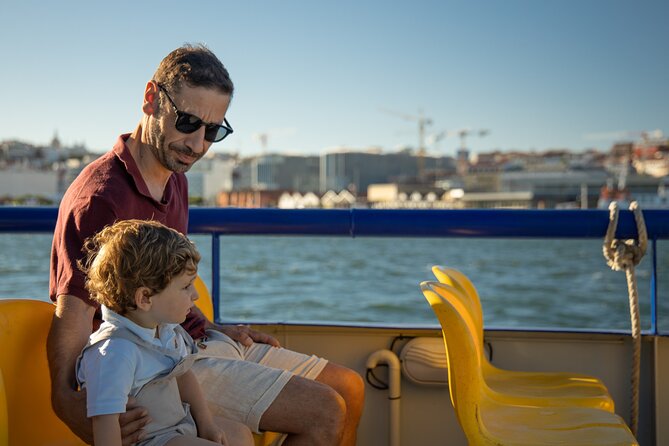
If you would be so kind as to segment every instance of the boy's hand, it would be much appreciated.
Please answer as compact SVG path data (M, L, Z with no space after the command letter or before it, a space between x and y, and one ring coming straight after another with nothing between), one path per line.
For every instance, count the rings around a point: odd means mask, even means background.
M198 425L198 437L212 441L219 444L227 446L228 444L224 432L221 430L213 423L207 423L202 426Z

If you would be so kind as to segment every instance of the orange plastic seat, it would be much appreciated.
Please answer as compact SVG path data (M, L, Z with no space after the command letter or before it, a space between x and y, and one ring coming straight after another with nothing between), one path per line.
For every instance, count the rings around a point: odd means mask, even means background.
M0 370L4 383L4 398L6 402L6 435L9 445L45 446L49 445L70 446L85 445L53 412L50 399L50 381L46 353L46 340L55 308L53 304L42 301L22 299L0 300ZM2 416L0 414L0 446L2 443Z
M455 269L435 265L431 270L440 283L449 285L456 289L455 297L460 298L470 313L475 341L479 347L482 375L488 387L507 398L510 403L545 406L577 406L603 409L613 413L615 404L605 385L599 379L587 375L564 372L536 372L514 371L497 368L488 361L483 349L483 312L477 290L467 276Z
M206 285L199 275L198 275L193 283L197 292L199 297L195 302L195 304L198 308L209 321L214 321L214 316L213 301Z
M4 382L2 376L2 371L0 368L0 446L8 446L9 442L8 433L8 415L7 411L6 398L4 386Z
M205 317L212 321L214 320L213 301L204 281L198 276L194 282L194 285L199 295L199 297L195 303ZM266 432L262 434L253 434L255 443L255 446L272 446L281 444L283 434L272 432Z
M449 391L458 420L470 444L480 446L525 446L556 445L586 446L611 445L637 445L636 440L623 420L618 416L608 411L589 407L543 407L512 404L489 388L483 378L481 367L481 357L472 328L474 324L470 312L456 289L448 285L436 282L422 282L421 289L440 323L445 344L448 363Z

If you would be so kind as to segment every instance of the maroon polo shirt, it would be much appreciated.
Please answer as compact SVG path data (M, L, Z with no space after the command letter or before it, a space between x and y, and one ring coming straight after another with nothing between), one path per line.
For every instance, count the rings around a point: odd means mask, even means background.
M188 223L188 190L187 179L183 173L172 173L164 190L163 200L159 202L153 199L125 142L130 134L120 136L112 150L108 152L84 168L65 193L60 205L52 246L50 276L50 298L55 302L58 295L73 295L96 307L100 306L91 300L85 288L85 276L77 266L77 261L83 258L82 248L84 240L117 221L129 219L149 219L157 221L186 234ZM195 340L204 335L205 319L190 314L183 325ZM100 319L99 307L96 312L96 319Z

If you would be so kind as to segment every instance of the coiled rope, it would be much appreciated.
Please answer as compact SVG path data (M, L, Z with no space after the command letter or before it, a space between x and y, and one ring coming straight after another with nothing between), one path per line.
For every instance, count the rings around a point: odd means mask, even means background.
M630 428L632 432L636 437L638 424L639 388L641 342L637 284L634 267L639 264L646 251L648 238L644 219L641 211L636 201L632 201L628 209L633 212L637 229L638 239L619 240L615 238L619 211L617 202L612 202L609 206L609 222L603 246L603 253L608 265L615 271L625 271L628 289L633 347L631 382L631 395Z

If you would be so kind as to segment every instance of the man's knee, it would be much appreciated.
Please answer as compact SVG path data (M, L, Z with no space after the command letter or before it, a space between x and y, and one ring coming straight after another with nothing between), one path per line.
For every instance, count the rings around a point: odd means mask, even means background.
M364 401L364 391L365 387L363 379L358 373L353 370L346 367L330 363L319 376L317 380L326 384L331 387L343 397L347 406L361 406ZM354 407L347 407L351 409Z
M322 390L322 394L317 403L319 409L317 423L314 423L314 429L320 430L332 439L340 439L343 433L345 427L347 411L347 405L344 397L332 388L323 386Z
M364 400L364 394L365 384L363 379L360 374L350 369L346 369L346 373L344 381L346 389L345 393L350 396L354 399L360 401Z
M260 429L287 433L301 439L304 444L321 445L339 444L346 428L347 404L343 396L331 386L324 383L294 376L288 382L278 396L262 416L260 423Z

